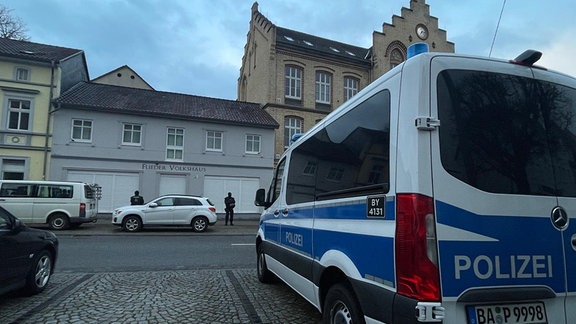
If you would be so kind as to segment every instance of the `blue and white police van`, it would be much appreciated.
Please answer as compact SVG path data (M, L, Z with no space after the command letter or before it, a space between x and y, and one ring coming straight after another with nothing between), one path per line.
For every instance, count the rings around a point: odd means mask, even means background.
M409 52L417 54L381 77L328 116L289 147L279 161L269 190L260 189L256 194L256 205L264 207L256 239L258 277L261 282L273 282L277 276L322 312L325 323L462 323L475 324L498 323L576 323L576 79L535 65L541 54L530 50L510 61L442 53L419 53L411 48Z

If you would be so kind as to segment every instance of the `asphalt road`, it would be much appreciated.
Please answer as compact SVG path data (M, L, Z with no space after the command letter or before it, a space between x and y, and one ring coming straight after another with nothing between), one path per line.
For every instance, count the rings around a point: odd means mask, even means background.
M239 235L217 236L212 235L199 236L191 236L186 233L182 235L139 235L121 234L113 236L59 236L60 244L56 272L94 272L127 271L189 270L198 269L217 269L256 268L256 256L254 244L254 236ZM165 231L174 231L169 228Z

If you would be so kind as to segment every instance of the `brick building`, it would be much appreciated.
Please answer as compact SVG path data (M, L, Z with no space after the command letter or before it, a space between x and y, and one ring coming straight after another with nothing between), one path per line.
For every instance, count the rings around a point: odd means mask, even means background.
M410 8L402 8L400 16L394 15L390 24L384 23L381 31L373 31L372 47L366 48L322 38L278 26L274 24L259 11L257 1L252 6L250 24L238 81L238 99L242 101L256 102L264 104L264 108L280 125L275 134L275 155L276 161L288 145L293 134L307 131L329 113L376 79L406 59L407 49L412 43L427 42L431 51L444 52L454 52L454 43L447 41L446 31L438 28L438 18L430 16L429 7L424 0L410 0Z

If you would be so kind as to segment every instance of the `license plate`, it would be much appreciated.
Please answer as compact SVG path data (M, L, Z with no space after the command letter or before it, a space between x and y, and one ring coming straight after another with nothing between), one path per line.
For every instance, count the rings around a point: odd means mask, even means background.
M547 323L547 317L544 303L540 302L535 302L533 303L512 304L494 305L482 305L468 306L467 308L468 324L538 324Z

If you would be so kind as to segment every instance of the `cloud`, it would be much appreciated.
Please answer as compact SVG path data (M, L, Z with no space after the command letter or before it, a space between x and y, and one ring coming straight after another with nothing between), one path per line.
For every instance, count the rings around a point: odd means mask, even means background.
M576 53L576 42L573 41L573 36L576 32L576 28L572 28L572 30L566 30L557 38L546 47L541 50L543 54L541 59L537 64L545 67L554 70L576 77L576 65L574 62L574 53Z

